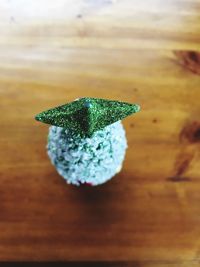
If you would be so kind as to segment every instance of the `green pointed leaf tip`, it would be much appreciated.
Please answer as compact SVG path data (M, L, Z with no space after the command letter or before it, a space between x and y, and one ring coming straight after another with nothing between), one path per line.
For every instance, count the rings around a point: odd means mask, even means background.
M34 118L37 120L49 124L73 130L74 131L82 136L91 136L95 132L102 129L107 126L117 121L121 120L130 115L139 111L140 111L140 106L137 104L133 104L117 101L108 100L104 99L90 98L81 98L70 103L47 110L40 113Z

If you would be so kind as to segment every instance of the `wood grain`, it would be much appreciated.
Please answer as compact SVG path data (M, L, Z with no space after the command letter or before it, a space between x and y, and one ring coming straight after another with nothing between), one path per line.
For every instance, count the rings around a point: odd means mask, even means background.
M0 126L0 260L31 260L130 261L131 266L147 267L156 266L199 266L200 248L200 80L199 72L200 64L200 0L145 0L141 1L121 0L84 0L72 1L68 0L10 1L0 0ZM95 188L85 187L79 188L68 186L51 165L45 149L48 127L33 120L36 113L83 96L99 97L140 103L143 111L124 120L129 146L123 171L112 180L104 185Z

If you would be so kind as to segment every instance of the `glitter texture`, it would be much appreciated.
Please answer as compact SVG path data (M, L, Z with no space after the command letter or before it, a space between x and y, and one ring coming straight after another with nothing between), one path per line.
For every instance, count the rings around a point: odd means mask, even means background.
M122 102L118 101L114 101L102 99L92 98L82 98L71 102L71 103L56 107L40 113L41 114L36 115L36 120L49 124L71 130L83 137L91 137L97 131L101 130L105 127L118 121L123 119L128 116L139 111L140 109L139 105Z
M127 147L127 143L123 126L120 121L106 127L102 130L96 131L91 138L84 138L78 133L72 130L62 128L62 127L51 126L49 129L48 143L47 147L49 156L53 165L55 166L59 174L70 184L79 185L83 184L98 185L103 183L110 179L121 170L122 164L125 156L125 152Z

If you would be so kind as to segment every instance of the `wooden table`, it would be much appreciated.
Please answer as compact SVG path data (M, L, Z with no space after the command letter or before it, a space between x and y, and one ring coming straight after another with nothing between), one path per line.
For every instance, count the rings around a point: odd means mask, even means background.
M0 0L0 147L0 260L39 260L122 261L131 262L129 266L151 267L200 266L200 98L200 57L198 53L200 49L200 0L145 0L141 1L121 0L80 0L76 1L64 0L28 0L8 1ZM98 187L84 187L78 188L67 185L50 163L45 150L48 126L35 121L33 116L41 111L73 100L85 96L104 98L140 103L143 111L124 120L129 146L123 171L108 183Z

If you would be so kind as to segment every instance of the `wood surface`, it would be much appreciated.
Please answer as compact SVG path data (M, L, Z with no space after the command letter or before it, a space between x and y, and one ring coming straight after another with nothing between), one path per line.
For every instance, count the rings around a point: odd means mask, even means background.
M200 0L144 0L140 1L122 0L56 0L16 0L0 0L0 196L0 260L24 261L29 260L114 261L130 261L130 266L149 267L186 267L200 266L200 96ZM105 98L139 103L142 108L141 112L124 120L129 146L122 172L109 182L99 187L84 187L78 188L67 185L50 163L46 153L48 126L35 121L33 116L41 111L73 100L84 96Z

